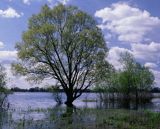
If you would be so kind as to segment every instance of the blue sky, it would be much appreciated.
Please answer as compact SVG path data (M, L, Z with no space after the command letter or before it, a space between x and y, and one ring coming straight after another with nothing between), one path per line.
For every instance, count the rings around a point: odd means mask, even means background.
M160 35L159 37L160 29L160 13L159 9L160 1L158 0L120 0L122 1L116 0L1 0L0 3L0 61L6 68L8 76L8 83L9 87L18 86L23 88L32 86L25 81L25 77L16 77L12 75L10 67L10 63L17 60L16 51L14 47L16 42L21 41L21 36L23 31L27 30L27 25L29 17L39 12L42 5L47 4L51 7L53 7L60 3L67 5L72 5L77 6L82 10L93 16L97 21L98 25L102 30L107 44L110 49L107 59L111 63L118 69L122 67L121 66L118 61L120 53L126 51L132 53L138 61L151 69L155 75L156 79L155 82L156 86L160 86ZM46 85L46 84L51 82L50 80L46 80L42 85Z

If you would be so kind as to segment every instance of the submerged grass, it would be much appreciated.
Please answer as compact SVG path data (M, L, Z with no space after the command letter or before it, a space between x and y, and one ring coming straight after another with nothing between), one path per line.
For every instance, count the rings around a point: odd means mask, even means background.
M159 129L160 127L160 113L148 111L123 110L121 109L76 109L60 107L57 107L53 109L41 109L33 110L29 109L27 113L22 118L18 120L14 120L14 118L10 117L6 117L6 118L8 122L3 122L3 118L0 118L0 128L3 129L15 129ZM27 117L28 114L31 114L36 112L39 113L44 113L45 117L42 119L37 120L31 117Z
M97 120L96 122L98 126L98 129L100 129L99 125L102 128L107 128L108 125L110 128L121 129L158 129L160 126L159 119L160 121L160 115L159 113L155 113L142 111L138 111L120 110L108 110L108 112L107 112L104 110L98 110L100 111L96 112ZM100 116L99 114L104 114Z
M65 117L65 118L60 120L62 124L58 124L61 125L66 125L64 126L68 129L158 129L160 126L160 113L155 113L147 111L139 111L121 110L115 110L95 109L86 109L84 110L79 112L79 114L77 114L77 119L71 119L71 117ZM59 127L61 128L65 127L63 126Z

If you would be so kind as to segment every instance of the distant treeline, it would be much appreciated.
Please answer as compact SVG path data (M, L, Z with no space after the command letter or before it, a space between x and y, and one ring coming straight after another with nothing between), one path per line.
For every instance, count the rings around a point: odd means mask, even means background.
M154 93L160 93L160 88L159 87L155 87L153 88L152 88L151 92Z
M58 89L54 90L50 88L41 88L37 87L26 89L22 89L18 87L15 87L10 89L12 90L10 91L15 92L64 92L64 90L62 89L60 89L56 90ZM92 91L88 89L88 90L85 91L87 92L95 92L93 91Z
M28 89L23 89L16 87L10 89L12 90L10 91L15 92L48 92L48 89L36 87Z
M51 88L42 88L36 87L27 89L23 89L16 87L10 89L12 90L10 91L15 92L64 92L64 90L63 89L59 89L55 91L50 89ZM160 93L160 88L159 87L155 87L153 88L152 88L150 92L155 93ZM88 90L85 91L87 92L104 92L102 91L97 91L88 89Z

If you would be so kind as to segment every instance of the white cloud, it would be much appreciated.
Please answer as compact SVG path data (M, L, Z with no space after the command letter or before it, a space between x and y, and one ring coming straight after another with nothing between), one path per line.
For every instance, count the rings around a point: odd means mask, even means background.
M14 9L11 7L7 8L9 9L4 10L0 9L0 17L7 18L18 18L22 16L23 14L24 13L19 13Z
M148 44L132 44L132 50L131 50L124 48L116 47L112 47L109 51L107 58L108 61L113 65L118 68L121 67L119 61L118 61L120 57L120 54L124 52L128 52L132 54L133 54L133 56L137 59L142 60L140 61L144 62L145 66L146 66L153 69L154 68L158 68L160 63L160 43L156 43L152 42L151 43L147 45Z
M154 63L150 62L146 62L148 63L145 63L145 67L152 68L150 69L154 69L158 68L158 65Z
M13 62L11 61L16 61L17 57L17 51L0 51L0 63L8 63L6 64Z
M4 64L2 65L6 68L5 69L7 76L7 87L9 88L16 87L25 88L23 89L28 88L32 87L31 86L31 84L30 84L26 81L24 76L18 77L20 76L15 76L12 74L11 65L12 64Z
M103 9L96 11L95 16L102 19L102 24L98 25L103 29L106 29L117 35L119 41L123 41L132 43L136 42L140 42L144 40L145 40L144 36L160 25L160 19L157 17L152 17L149 12L148 13L145 9L144 11L134 7L132 7L126 3L115 3L117 4L112 4L112 6L111 7L107 7ZM148 40L147 38L146 40Z
M109 62L110 63L117 69L121 69L122 67L122 66L119 61L121 53L127 52L132 53L131 51L125 48L116 47L112 47L109 51L107 58L107 59Z
M32 83L27 81L25 76L17 76L13 75L11 68L11 65L9 64L3 64L5 68L7 75L7 86L8 88L17 87L24 89L28 88L37 87L41 87L50 86L55 84L55 80L53 79L46 79L43 81L41 82L43 83L37 84L32 82Z
M17 56L17 51L0 51L0 59L4 59L9 57L13 58L12 57L16 58Z
M155 82L156 86L158 86L159 88L160 84L160 71L156 70L151 70L155 76Z
M61 4L65 5L71 0L46 0L50 3L54 2L59 3L63 3Z
M160 43L151 42L150 44L133 44L131 45L134 56L138 59L145 60L143 61L150 62L159 62L160 60Z
M28 5L30 4L30 0L23 0L24 5L25 4L29 4Z
M151 42L150 44L132 44L132 50L131 50L124 48L116 47L112 47L109 51L107 59L109 62L110 63L117 69L121 69L122 67L121 63L119 61L121 53L125 52L129 52L129 53L133 54L136 59L141 59L139 60L143 61L145 66L150 68L150 69L153 73L155 76L155 82L156 86L159 86L160 84L160 69L159 65L160 65L159 63L160 59L160 44L158 43Z
M59 2L65 5L70 1L68 0L58 0Z
M25 88L29 88L38 86L39 87L44 87L46 85L53 85L55 81L52 79L46 79L40 84L32 84L26 81L26 77L22 76L14 76L12 73L11 67L11 63L17 61L17 51L0 51L0 63L5 67L7 75L7 87L12 88L10 87L14 87L17 86L15 87Z
M0 48L3 48L4 47L4 43L0 41Z
M15 87L25 88L38 87L36 86L41 87L43 87L47 85L53 85L55 82L55 80L51 79L45 79L41 84L37 84L33 83L32 84L26 81L26 77L22 76L14 76L12 73L11 67L11 63L16 62L17 60L17 51L0 51L0 63L5 67L7 75L7 87L12 88L10 87L14 87L17 86Z
M51 4L54 3L58 3L56 2L60 3L64 4L64 5L68 3L70 0L45 0L49 3ZM30 5L33 0L23 0L23 3L29 5ZM44 0L36 0L40 2Z

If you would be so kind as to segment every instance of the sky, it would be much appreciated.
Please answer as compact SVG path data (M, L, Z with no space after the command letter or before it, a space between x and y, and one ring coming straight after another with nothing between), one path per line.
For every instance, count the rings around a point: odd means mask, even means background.
M28 83L25 79L25 77L15 76L12 74L11 67L11 63L17 61L17 52L15 48L15 44L21 40L22 33L27 30L28 20L33 14L39 13L41 8L44 4L48 4L52 8L58 4L61 3L65 5L71 5L76 6L80 9L84 11L93 17L97 22L98 27L102 29L106 43L109 49L108 55L106 58L116 69L120 69L121 67L120 63L118 62L120 53L125 52L129 52L134 55L135 59L143 65L148 66L155 76L155 86L160 87L160 30L160 1L158 0L101 0L0 0L0 63L6 68L7 76L7 87L13 87L28 88L38 86L42 86L47 85L52 83L52 80L45 80L42 84L38 84Z

